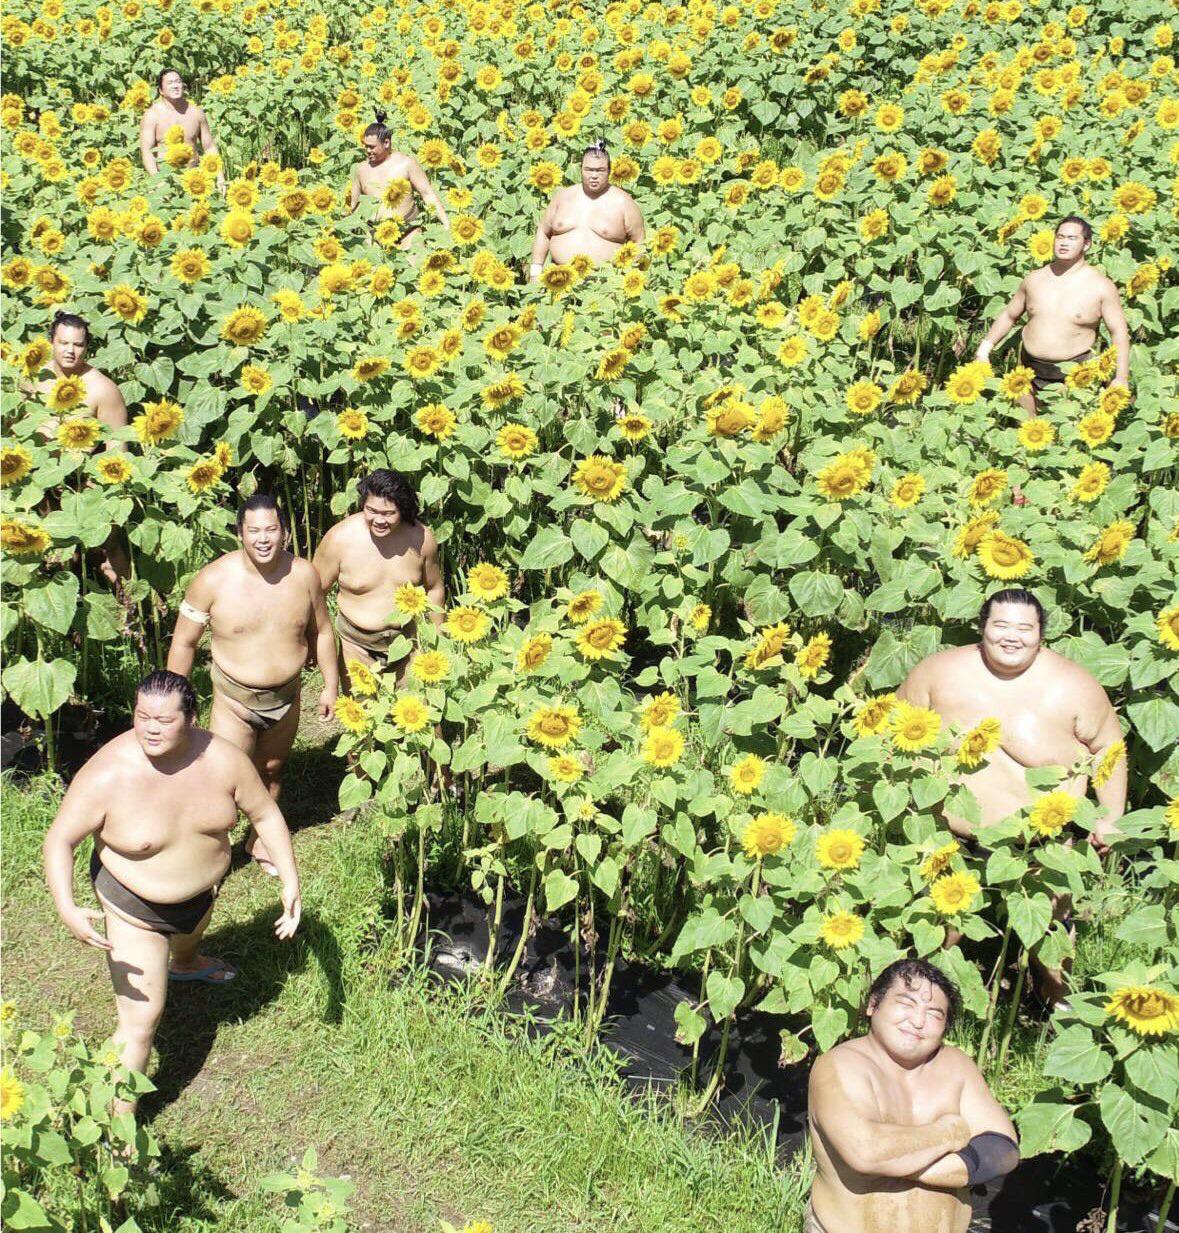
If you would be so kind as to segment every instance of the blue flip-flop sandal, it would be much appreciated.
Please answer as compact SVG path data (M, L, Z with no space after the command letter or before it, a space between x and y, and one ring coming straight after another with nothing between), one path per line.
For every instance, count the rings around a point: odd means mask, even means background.
M200 982L215 985L222 985L230 983L236 977L236 969L224 961L218 960L204 968L191 972L179 973L169 970L169 980L177 982Z

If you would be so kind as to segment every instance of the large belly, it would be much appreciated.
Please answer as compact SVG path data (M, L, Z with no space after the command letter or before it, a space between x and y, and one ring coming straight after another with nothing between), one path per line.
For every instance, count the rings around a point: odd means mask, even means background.
M958 1192L930 1189L905 1181L881 1178L863 1179L865 1191L849 1189L835 1177L821 1169L816 1177L812 1193L812 1202L816 1215L828 1233L965 1233L970 1221L971 1209Z
M578 225L569 231L553 236L550 243L550 255L553 261L563 265L579 255L585 255L598 262L611 260L622 246L622 242L606 239L586 225Z
M116 879L141 898L158 903L179 903L191 898L219 882L228 870L230 862L229 829L215 834L191 833L172 839L160 850L149 855L131 858L107 844L101 852L102 862Z
M407 224L412 224L418 216L418 208L415 199L411 196L401 201L396 207L391 207L382 202L378 205L374 217L378 220L398 219ZM384 190L384 185L371 190L369 194L380 198Z
M1096 339L1096 326L1082 323L1075 323L1056 315L1049 318L1041 313L1029 320L1023 331L1022 340L1027 350L1037 358L1058 362L1072 359L1093 347Z
M978 802L983 826L995 823L1026 807L1039 794L1029 787L1026 779L1027 767L1007 753L1005 749L999 747L985 764L970 774L962 776L959 781L969 788ZM1083 776L1065 777L1059 785L1061 789L1083 797L1087 787L1087 779ZM960 836L969 837L974 828L963 819L947 811L947 820L952 830ZM1064 766L1063 762L1045 765Z
M285 684L300 672L307 661L308 649L305 628L295 629L289 626L246 634L212 636L211 656L225 673L239 683L257 688L267 688Z

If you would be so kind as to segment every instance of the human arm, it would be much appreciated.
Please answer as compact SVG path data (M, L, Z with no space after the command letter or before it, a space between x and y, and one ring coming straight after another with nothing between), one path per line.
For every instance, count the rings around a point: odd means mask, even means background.
M169 650L166 668L187 678L191 673L197 648L206 627L209 623L215 592L214 582L208 565L194 577L187 590L181 605Z
M94 409L96 418L104 425L116 431L125 427L128 422L128 411L119 386L108 378L104 377L97 385L97 395ZM106 443L106 450L117 450L126 449L123 442L111 440Z
M423 562L423 581L431 607L430 618L436 628L441 628L444 618L445 595L443 578L441 573L437 541L432 533L426 529L422 548Z
M283 940L294 936L301 918L301 900L299 878L289 832L280 809L263 784L250 759L242 752L225 744L226 753L234 760L234 798L238 808L246 815L262 843L281 880L283 911L275 926L276 936Z
M1111 839L1121 836L1116 824L1125 812L1128 784L1128 767L1123 745L1121 755L1103 783L1093 785L1098 802L1105 808L1105 815L1094 826L1089 839L1099 853L1104 855ZM1087 725L1084 715L1076 727L1076 735L1094 757L1100 759L1114 746L1122 743L1123 736L1117 715L1102 689L1094 683L1094 693L1100 696L1100 706L1095 698L1091 712L1097 712Z
M843 1049L839 1055L825 1054L812 1069L809 1091L810 1118L827 1146L854 1172L867 1176L914 1178L949 1153L957 1152L969 1142L970 1132L964 1117L947 1114L929 1123L907 1126L882 1120L863 1062Z
M339 688L339 680L335 636L326 602L325 595L316 571L311 569L312 598L315 627L315 642L316 658L321 670L324 684L320 693L318 710L320 718L326 720L332 715Z
M954 1190L970 1185L974 1177L981 1181L1004 1175L1016 1167L1019 1160L1016 1129L1007 1113L991 1093L978 1067L967 1057L961 1054L959 1060L963 1073L963 1086L960 1101L960 1112L969 1129L971 1141L966 1147L942 1157L912 1179L931 1188ZM979 1140L979 1136L993 1136L989 1139Z
M140 128L140 149L142 165L150 177L158 173L158 166L154 150L154 120L150 107L142 117Z
M109 951L112 945L90 924L92 920L103 916L102 912L79 908L75 903L73 891L74 851L86 836L94 833L102 826L105 816L103 805L103 775L91 764L87 764L74 778L43 841L43 859L47 885L59 916L74 937L85 944Z
M930 675L927 665L929 661L924 659L911 670L896 692L896 700L907 702L914 706L929 707L931 698Z
M645 239L645 226L641 212L633 199L628 196L624 214L626 229L627 239L641 249Z
M318 576L320 585L325 596L330 593L331 589L338 581L340 570L340 564L335 542L335 527L324 536L317 549L311 562Z
M414 159L409 159L409 173L408 177L413 188L427 205L433 209L438 219L444 227L449 227L449 220L442 202L421 165Z
M1128 327L1116 285L1107 279L1107 286L1101 300L1102 318L1117 353L1117 365L1115 375L1110 385L1129 387L1130 339Z
M531 254L529 282L538 281L549 251L555 207L556 197L555 194L539 220Z
M975 357L977 361L988 362L992 349L1001 342L1024 314L1027 307L1026 280L1021 283L1009 302L1000 313L977 348Z

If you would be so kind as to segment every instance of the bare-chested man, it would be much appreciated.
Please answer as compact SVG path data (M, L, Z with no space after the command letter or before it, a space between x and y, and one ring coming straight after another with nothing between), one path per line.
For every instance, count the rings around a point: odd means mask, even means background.
M218 153L218 149L204 109L185 97L185 81L176 69L164 69L157 76L158 97L147 109L142 118L140 130L140 148L142 164L150 176L157 173L161 148L165 147L167 132L175 126L179 126L183 132L184 142L194 151L189 165L197 163L197 143L204 154ZM222 169L217 175L218 190L224 191L225 185L224 173Z
M642 245L645 235L643 218L637 205L629 193L609 183L610 157L604 141L599 139L586 149L581 162L581 184L556 190L540 220L531 255L530 281L538 281L547 256L556 264L565 264L581 253L597 262L608 262L626 242Z
M398 218L406 229L398 245L403 249L409 249L421 236L420 212L414 193L433 210L444 227L449 227L449 221L444 207L421 165L412 157L392 149L392 132L384 125L385 113L378 111L376 121L365 129L363 140L366 158L354 168L350 191L350 211L356 209L362 196L381 198L374 216L379 220ZM386 189L396 180L403 191L395 194L395 200L385 201Z
M325 593L339 583L337 622L343 660L355 659L368 666L384 663L388 649L411 619L398 613L393 595L405 583L424 588L431 608L429 617L439 626L443 620L444 591L435 536L418 518L417 497L409 483L399 473L380 469L363 478L357 485L361 509L330 528L316 551L314 563ZM401 664L389 666L400 672Z
M979 615L980 643L938 652L915 666L897 692L898 699L936 710L943 719L967 729L990 717L1000 721L1001 744L980 767L961 776L977 801L983 827L1007 817L1030 804L1036 794L1028 787L1025 772L1030 768L1054 766L1074 770L1059 786L1081 798L1088 791L1089 775L1078 764L1101 755L1123 737L1117 714L1097 680L1078 664L1043 646L1044 611L1037 597L1020 587L995 592L983 605ZM1092 830L1091 840L1100 852L1117 832L1116 822L1124 814L1127 792L1127 763L1122 757L1107 781L1094 789L1105 813ZM1043 993L1050 1001L1063 997L1067 987L1060 972L1039 970ZM966 819L950 815L946 820L955 834L970 840L974 829Z
M168 657L168 669L185 677L191 674L195 652L206 625L210 628L213 698L209 729L250 756L272 798L278 800L282 773L299 726L301 677L312 643L324 677L317 710L322 720L331 717L339 688L334 636L318 573L308 561L296 557L286 549L287 519L271 495L258 492L242 505L236 521L242 547L206 565L191 582L181 606ZM262 841L251 832L245 848L269 874L276 872Z
M1097 342L1099 325L1104 322L1117 353L1117 368L1111 384L1129 388L1130 336L1115 283L1084 260L1093 238L1089 222L1071 214L1060 221L1055 231L1053 262L1027 276L977 348L976 359L988 363L992 349L1000 343L1026 312L1027 320L1021 335L1020 363L1034 371L1032 389L1019 402L1032 415L1037 411L1037 397L1048 385L1063 382L1067 374L1060 366L1089 360Z
M143 680L137 690L132 730L112 739L87 762L73 780L43 843L46 879L60 918L79 942L107 951L117 1008L116 1044L121 1046L124 1065L145 1072L156 1028L164 1009L168 980L225 984L236 974L228 963L199 953L199 942L209 922L217 891L230 866L230 832L241 810L264 839L282 880L282 912L274 931L281 940L293 936L301 917L299 880L289 834L282 815L246 756L227 742L195 725L197 703L191 683L174 673L157 670ZM74 849L90 834L96 839L89 871L102 912L79 908L73 896ZM105 937L91 922L105 916ZM134 1111L134 1103L119 1103L116 1112Z
M805 1233L964 1233L972 1217L967 1188L1010 1173L1020 1159L1015 1129L970 1057L942 1041L958 1010L958 991L942 972L927 962L909 959L891 964L873 983L866 1008L869 1024L867 1035L838 1045L815 1062L809 1080L809 1125L817 1170L804 1226Z

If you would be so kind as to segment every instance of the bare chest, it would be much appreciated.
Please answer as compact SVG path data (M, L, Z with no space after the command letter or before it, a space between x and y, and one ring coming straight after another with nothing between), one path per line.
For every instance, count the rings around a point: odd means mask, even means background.
M362 541L351 550L342 554L339 577L340 590L353 595L362 595L374 592L385 592L404 583L420 583L423 575L423 560L420 553L411 548L384 554L373 545Z
M302 637L312 616L312 605L306 586L293 578L273 585L244 580L225 585L210 609L211 630L214 637L264 637L283 640Z
M367 194L381 193L392 180L402 179L408 183L408 163L404 159L391 155L386 161L375 167L362 163L357 174L362 190Z
M149 856L201 836L221 839L237 821L237 807L230 790L200 762L184 771L168 776L134 777L108 806L101 834L103 842L130 857Z
M185 140L191 144L195 142L199 134L199 120L192 108L183 113L170 110L164 111L156 111L153 121L155 142L159 144L163 143L169 130L176 126L181 127Z
M997 719L1001 728L1000 747L1015 761L1026 767L1058 765L1070 765L1080 753L1081 747L1075 735L1076 717L1073 707L1056 691L1037 687L1032 683L1016 686L985 679L975 685L948 685L936 690L931 702L943 719L964 729L971 728L986 719Z
M1101 316L1100 293L1090 282L1074 283L1053 281L1047 282L1037 280L1028 287L1027 306L1029 318L1039 316L1079 326L1092 326L1098 323Z
M961 1106L962 1080L947 1067L933 1072L923 1070L919 1081L887 1078L879 1073L872 1078L881 1120L898 1125L910 1126L925 1125L947 1114L958 1114Z
M592 200L577 194L564 200L557 207L553 228L555 233L562 234L579 229L591 231L605 239L617 241L626 240L626 231L622 208L604 199Z

